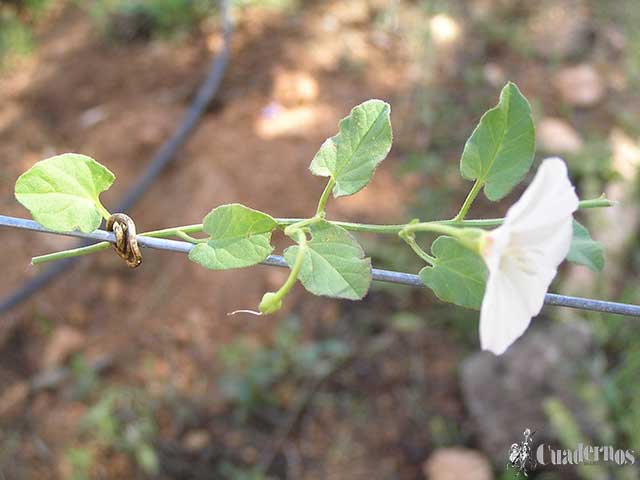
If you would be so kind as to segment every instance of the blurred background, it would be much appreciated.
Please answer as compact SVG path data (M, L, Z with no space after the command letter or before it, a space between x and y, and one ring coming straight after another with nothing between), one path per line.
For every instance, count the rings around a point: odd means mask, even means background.
M363 302L336 301L312 296L297 285L281 313L270 317L226 316L232 310L256 307L263 292L279 287L287 271L263 267L224 272L207 271L178 254L146 250L144 266L131 272L112 251L85 258L46 289L0 317L0 479L471 479L514 479L515 471L506 467L510 445L521 441L525 427L537 431L535 440L574 450L579 442L640 451L640 326L638 319L545 307L531 329L502 358L478 352L478 312L442 304L428 291L377 283ZM537 130L537 162L549 154L565 157L581 198L593 198L604 192L621 204L613 209L579 212L579 218L605 246L607 264L601 275L579 266L565 265L552 288L554 292L639 303L638 171L640 167L640 4L635 0L471 0L467 1L373 0L334 1L238 0L231 3L234 27L229 65L218 93L186 146L130 212L140 231L198 222L218 204L240 202L280 217L310 216L325 182L307 172L313 153L355 104L375 96L391 103L395 141L392 151L364 192L329 203L329 217L380 224L453 217L471 185L457 174L463 144L484 111L496 104L504 82L514 80L532 104ZM69 150L90 155L115 172L117 183L102 199L111 210L182 119L214 57L224 46L219 7L205 0L0 0L0 212L25 218L29 215L12 197L16 177L40 159ZM69 238L2 230L0 297L5 297L43 269L29 266L30 256L75 246ZM422 266L400 240L358 236L378 267L415 272ZM531 476L537 479L639 479L639 466L539 467ZM502 215L524 187L496 206L479 198L469 218Z

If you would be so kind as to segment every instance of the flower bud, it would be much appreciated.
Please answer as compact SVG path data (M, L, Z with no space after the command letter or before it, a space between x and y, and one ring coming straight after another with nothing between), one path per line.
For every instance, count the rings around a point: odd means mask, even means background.
M264 295L259 305L259 311L263 314L270 314L276 312L282 308L282 300L278 298L275 292L268 292L264 294Z

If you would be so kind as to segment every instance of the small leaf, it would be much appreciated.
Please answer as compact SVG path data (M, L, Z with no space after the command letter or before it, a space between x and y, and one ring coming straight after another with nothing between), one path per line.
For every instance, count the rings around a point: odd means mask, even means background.
M461 173L464 178L471 180L479 179L484 185L484 192L488 199L496 201L508 194L523 178L531 166L535 149L535 133L530 106L515 84L509 82L502 90L498 105L485 113L465 145L461 160Z
M321 176L330 176L337 182L332 193L337 197L354 194L366 186L370 181L377 165L385 158L390 150L392 142L392 133L390 119L390 105L380 100L369 100L351 109L350 115L341 120L339 126L339 134L325 141L311 163L310 168L313 174Z
M299 280L308 291L314 294L355 300L362 299L368 291L372 278L371 262L369 258L364 258L364 251L352 235L342 228L323 221L310 226L312 239L307 242L307 250L299 276ZM293 246L285 249L284 256L290 267L294 265L299 247Z
M70 231L78 229L84 232L94 231L101 225L103 208L99 200L99 195L111 186L115 178L113 173L90 157L72 153L67 153L40 161L19 177L15 186L15 195L18 201L30 211L34 219L47 228L57 231Z
M604 262L603 247L601 243L592 239L587 229L574 219L573 224L573 235L569 252L566 259L577 264L583 265L595 272L603 270Z
M439 299L461 306L474 309L479 309L483 299L487 275L487 270L484 260L480 256L461 245L458 241L451 237L441 236L435 240L431 249L436 261L434 266L427 266L420 271L419 275L425 285L431 288Z
M203 220L203 230L210 235L210 239L205 243L197 244L190 252L188 258L193 261L209 269L219 270L246 267L257 264L266 259L273 250L270 243L271 233L277 226L277 222L269 215L249 208L239 204L222 205L212 210Z

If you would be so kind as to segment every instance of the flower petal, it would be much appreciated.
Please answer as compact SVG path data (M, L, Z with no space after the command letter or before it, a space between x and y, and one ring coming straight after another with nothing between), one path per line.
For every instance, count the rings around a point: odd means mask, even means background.
M516 260L507 256L502 259L500 269L490 273L481 309L480 322L480 333L481 345L484 350L489 350L497 355L501 354L516 340L522 335L529 325L532 317L539 313L543 305L545 295L551 282L558 271L541 263L536 265L537 269L531 272L523 271Z
M534 179L518 201L508 211L505 220L505 224L509 225L513 231L520 232L531 235L541 228L551 228L556 224L564 222L578 207L579 200L569 179L565 162L559 158L555 157L543 161Z
M557 268L569 251L572 235L572 214L578 207L578 199L568 176L565 163L560 158L552 158L544 161L531 184L516 203L508 211L503 225L489 233L487 248L483 254L489 270L489 276L480 315L480 336L482 348L500 355L518 338L522 335L530 323L532 317L538 314L543 306L545 294L557 272Z
M542 265L555 270L565 258L569 252L573 233L573 219L572 215L568 215L564 220L554 224L542 226L536 230L530 231L519 230L511 233L511 242L520 250L526 252L529 262L536 265Z
M505 250L508 246L511 240L511 231L509 225L503 225L487 233L485 245L481 253L489 270L492 271L499 269L501 259Z
M480 320L480 338L482 350L488 350L497 355L502 354L518 338L522 335L529 325L531 317L526 305L520 298L514 285L507 276L497 271L494 275L490 273L481 309Z
M521 302L529 316L532 317L538 314L543 307L545 295L549 287L557 272L557 266L551 266L546 264L541 260L531 267L536 270L529 271L525 271L511 258L504 259L502 268L500 273L504 276L513 288L513 295L517 301Z

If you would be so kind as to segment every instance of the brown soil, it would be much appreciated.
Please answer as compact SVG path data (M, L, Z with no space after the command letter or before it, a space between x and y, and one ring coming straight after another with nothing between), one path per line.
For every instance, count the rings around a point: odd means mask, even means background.
M432 296L410 289L377 285L363 302L340 302L312 296L296 285L282 312L270 317L226 314L237 309L255 309L263 293L279 287L287 271L264 267L222 272L207 271L178 254L145 250L143 267L132 271L111 251L85 258L52 285L0 319L0 479L71 479L69 447L96 449L92 479L144 478L129 455L89 443L79 427L90 405L113 386L139 390L153 403L159 430L153 443L161 461L163 479L210 479L223 461L252 466L275 448L277 436L301 397L314 388L309 378L287 378L275 387L280 404L243 423L234 418L218 384L224 366L219 352L241 337L253 345L268 344L278 324L288 317L299 317L306 339L340 339L355 347L348 364L323 382L289 433L269 472L277 478L328 479L424 478L422 464L435 448L452 444L474 444L457 386L456 370L467 343L456 337L476 328L476 313L437 307ZM446 2L463 27L460 39L438 45L424 2L339 1L303 2L298 10L280 12L253 7L237 11L230 64L217 98L178 157L130 212L140 231L197 222L216 205L239 202L279 217L310 216L326 180L311 175L307 166L323 140L336 132L338 121L357 103L376 96L393 104L394 148L365 191L329 203L329 217L365 222L396 223L409 219L406 208L419 180L425 180L414 203L444 218L455 213L470 185L459 177L457 161L466 138L507 79L514 79L532 101L535 117L561 117L582 132L584 143L608 142L612 131L638 117L635 89L625 83L624 36L615 26L562 2L567 18L541 19L543 42L530 41L529 19L538 12L521 1ZM15 179L38 160L72 150L92 156L116 173L116 184L102 199L112 209L180 121L222 42L220 28L207 23L183 41L156 40L124 46L109 45L77 2L58 2L39 32L36 53L0 74L0 214L29 217L12 195ZM69 238L3 229L1 298L12 292L41 269L29 265L31 257L77 245ZM78 399L76 379L29 394L27 383L41 373L70 364L76 352L89 362L106 354L115 360L86 399ZM585 61L601 73L607 92L597 105L585 109L568 104L553 81L560 68ZM596 197L618 173L593 153L566 156L581 197ZM363 238L368 251L397 269L416 268L388 238L381 244ZM411 331L393 328L396 312L416 311L428 321ZM638 266L630 261L605 293L595 296L615 299ZM524 187L520 186L498 207L479 200L472 215L504 212ZM577 35L577 53L556 51L564 33ZM421 165L401 176L396 166L415 155ZM287 241L277 234L274 241L280 251ZM608 257L607 272L617 271Z
M360 101L372 97L389 98L405 80L403 65L382 48L373 46L363 19L338 2L320 3L305 9L294 19L259 10L247 10L241 15L233 39L231 61L219 97L175 162L130 213L141 230L198 222L213 206L236 201L277 215L294 217L311 214L325 181L309 174L308 163L323 140L336 132L338 120ZM261 337L289 312L303 309L305 326L321 322L324 312L335 312L336 301L313 299L298 286L282 314L264 319L226 313L239 308L255 308L263 292L277 288L286 272L263 267L219 273L207 271L178 255L145 250L143 267L132 272L117 256L109 252L83 259L73 270L0 321L0 385L13 386L48 368L43 355L59 328L70 325L84 337L83 353L88 360L106 353L118 357L112 382L140 386L151 392L170 386L177 394L213 408L220 403L214 379L220 368L218 350L240 334ZM0 160L2 164L0 209L4 214L28 217L12 196L13 184L18 175L38 160L59 152L74 151L93 156L117 175L116 185L102 199L112 206L143 169L148 159L179 121L221 40L217 30L182 43L161 42L123 47L106 46L83 12L69 6L56 14L40 35L38 53L0 77ZM12 429L30 433L19 437L19 465L11 468L24 478L63 478L68 469L63 453L76 437L76 427L87 407L55 392L39 393L18 407L26 423L13 418ZM395 158L393 152L365 192L330 205L329 215L363 221L401 221L407 188L393 173ZM71 239L3 230L2 260L4 275L0 293L4 297L40 270L29 265L29 257L74 245ZM324 448L330 449L333 435L324 425L343 422L340 418L312 418L306 426L315 441L312 454L320 459ZM341 23L340 35L327 34L324 24L328 12ZM274 118L267 119L263 111L275 101L284 109ZM340 458L326 462L327 469L340 467ZM372 449L373 458L358 463L375 466L376 452ZM362 71L374 65L376 74L364 76ZM360 435L379 437L367 427ZM333 478L327 472L309 478ZM349 58L358 65L343 66ZM358 51L356 61L347 55ZM370 428L386 430L382 424Z

